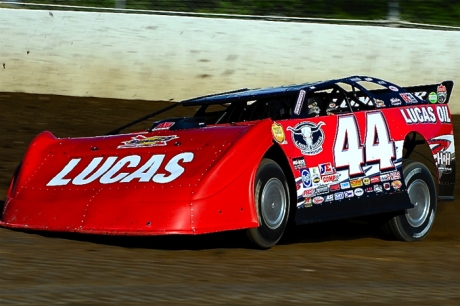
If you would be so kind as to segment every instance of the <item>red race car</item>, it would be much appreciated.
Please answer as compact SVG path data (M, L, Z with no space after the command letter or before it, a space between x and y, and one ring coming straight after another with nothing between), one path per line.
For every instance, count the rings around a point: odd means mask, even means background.
M0 221L2 227L47 231L124 235L198 234L241 229L247 229L248 236L259 247L267 249L279 241L288 223L302 224L369 215L381 215L383 230L403 241L421 240L427 235L433 224L438 200L452 200L455 181L455 158L453 129L448 104L453 86L452 80L437 84L403 87L372 77L354 76L345 78L304 84L253 90L245 89L186 100L146 116L102 136L82 138L56 138L49 132L43 132L34 139L14 175L8 190ZM120 134L127 127L158 115L174 107L187 107L194 113L191 117L160 120L144 131ZM422 162L416 160L423 153L426 157Z

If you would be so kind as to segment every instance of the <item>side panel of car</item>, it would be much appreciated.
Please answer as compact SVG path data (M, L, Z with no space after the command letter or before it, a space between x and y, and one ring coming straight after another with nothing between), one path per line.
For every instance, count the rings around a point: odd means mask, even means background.
M440 173L452 173L454 160L453 133L447 106L442 104L427 104L393 108L385 108L338 115L275 122L272 127L273 135L291 161L291 168L296 179L297 195L296 223L316 222L343 217L397 210L413 207L407 195L402 170L402 163L404 151L404 142L407 135L414 131L422 135L430 145Z

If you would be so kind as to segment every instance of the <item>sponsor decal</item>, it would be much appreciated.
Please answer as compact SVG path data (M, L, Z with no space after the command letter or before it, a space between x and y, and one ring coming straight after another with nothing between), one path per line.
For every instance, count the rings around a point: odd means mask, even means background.
M102 157L94 157L87 163L82 171L74 171L77 165L82 164L82 158L75 158L70 160L59 173L52 178L45 186L85 185L97 181L101 184L124 183L128 183L133 181L143 183L152 182L162 184L172 182L183 174L185 170L181 164L191 162L195 156L192 152L184 152L174 156L165 162L165 154L152 155L148 160L142 160L141 156L137 155L131 155L123 157L116 156Z
M445 103L447 99L447 87L441 84L437 87L438 102L441 103Z
M363 182L361 178L356 179L350 180L350 184L352 188L359 187L363 186Z
M313 204L314 204L318 205L323 203L324 202L324 198L322 196L318 196L314 198L313 199Z
M439 171L445 174L450 173L452 170L451 164L452 158L452 153L450 152L444 151L440 151L436 153L435 158Z
M386 182L383 184L383 188L386 190L390 190L390 183Z
M350 78L350 81L355 82L363 81L362 80L362 79L358 77L353 77L355 78Z
M369 185L371 182L370 178L366 177L362 179L364 180L363 181L364 185Z
M382 185L378 184L380 185L374 185L374 191L377 193L383 192Z
M346 198L350 198L354 196L354 191L352 190L348 190L344 191L344 197Z
M276 123L273 123L271 128L273 136L276 142L280 143L281 144L286 144L284 131L282 125L275 122Z
M393 171L395 172L391 172L389 173L391 180L396 180L401 178L401 175L399 171Z
M333 109L337 108L337 104L335 103L329 103L329 108L333 108Z
M408 93L400 93L401 98L407 103L409 104L413 103L417 103L418 102L417 100L412 94Z
M391 105L396 106L398 106L402 104L401 100L398 98L392 98L390 99Z
M324 132L321 127L325 123L321 122L317 124L310 122L303 122L298 124L294 127L288 127L287 130L291 131L292 140L295 146L301 150L302 154L307 155L315 155L319 153L323 150L322 146L324 142L325 137Z
M441 123L451 123L451 119L449 113L448 107L446 106L436 106L437 114L439 119Z
M162 122L158 124L153 130L167 130L171 128L175 123L176 122Z
M400 180L396 180L391 183L392 187L396 190L399 190L402 186L402 184Z
M321 176L325 175L334 174L335 172L335 170L332 166L330 162L326 163L324 163L317 165L319 166L320 174Z
M381 108L381 107L385 107L386 106L383 100L375 99L376 107Z
M364 190L361 188L357 188L354 190L354 194L358 197L362 196L364 194Z
M342 192L338 192L334 194L334 199L336 200L340 200L344 199L344 193Z
M422 123L436 123L437 121L433 108L429 106L427 107L422 106L420 107L414 107L402 109L400 109L400 111L403 117L407 124Z
M317 187L316 186L316 190L317 194L324 194L329 192L329 186L327 185L321 185Z
M333 184L329 186L330 191L335 191L340 190L340 184Z
M345 189L351 188L350 187L350 183L348 182L343 182L339 184L341 185L340 186L342 190Z
M366 81L372 82L374 80L372 78L368 77L364 78L365 82Z
M315 188L309 188L305 190L304 189L302 196L305 197L312 197L316 195L315 190Z
M124 144L118 146L117 148L119 149L124 148L134 148L147 147L162 146L166 146L168 142L174 139L176 139L179 137L177 135L165 136L156 136L146 137L142 135L138 135L136 136L131 138L131 140L121 142Z
M370 193L374 191L373 187L371 186L367 187L366 186L365 191L366 193Z
M301 170L301 176L304 188L312 187L312 182L310 172L308 169L305 169Z
M316 186L321 182L321 178L319 172L318 167L311 167L313 168L309 168L313 185Z
M380 176L381 183L382 182L389 181L391 178L389 174L384 174Z
M306 93L306 91L304 90L300 90L299 94L294 111L294 112L296 115L300 115L301 111L304 101Z
M300 190L303 184L303 183L301 179L297 179L296 182L296 189L299 190Z
M386 85L386 82L381 80L377 81L377 83L381 85Z
M398 92L399 90L397 87L393 86L389 86L388 88L393 91Z
M438 102L438 94L434 92L431 92L428 96L428 101L429 99L430 103L434 103L433 104Z
M421 100L425 100L425 96L427 95L427 92L423 91L421 92L414 92L413 95L414 95Z
M379 176L375 176L370 178L370 181L373 185L374 183L378 183L380 182L380 178Z
M333 194L330 194L325 197L325 202L330 202L334 200L334 198Z
M332 175L328 175L322 176L322 179L323 183L333 183L338 181L340 176L340 174L330 174Z
M304 206L305 208L312 207L312 199L310 198L306 198L304 202Z
M292 162L295 169L298 170L305 168L306 168L306 163L304 158L303 156L301 157L292 158Z

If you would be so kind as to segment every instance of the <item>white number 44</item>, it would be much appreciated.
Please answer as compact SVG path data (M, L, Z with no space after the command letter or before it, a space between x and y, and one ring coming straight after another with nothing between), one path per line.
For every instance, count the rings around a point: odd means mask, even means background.
M395 157L395 150L394 141L391 140L388 129L386 120L381 112L366 113L366 125L365 146L362 145L358 126L355 116L351 115L338 117L337 131L334 146L335 168L349 167L349 176L363 173L362 165L365 163L375 163L379 162L380 166L380 170L394 168L393 161Z

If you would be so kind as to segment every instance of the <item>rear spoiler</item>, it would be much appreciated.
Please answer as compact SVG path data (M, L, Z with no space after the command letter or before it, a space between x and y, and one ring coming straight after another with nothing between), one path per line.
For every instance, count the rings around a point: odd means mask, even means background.
M447 104L449 101L453 90L454 82L450 80L442 82L438 84L424 85L420 85L408 87L404 87L404 89L413 94L422 100L434 103L438 103Z

